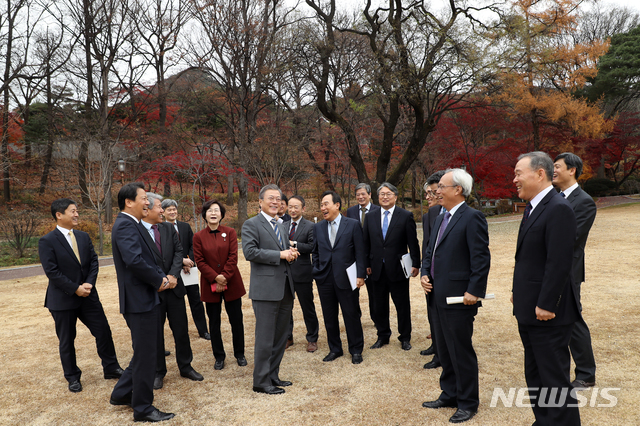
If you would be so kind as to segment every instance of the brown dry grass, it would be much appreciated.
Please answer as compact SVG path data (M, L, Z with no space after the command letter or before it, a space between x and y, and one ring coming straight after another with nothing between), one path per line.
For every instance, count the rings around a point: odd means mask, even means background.
M164 389L156 392L155 405L163 410L177 413L172 425L200 425L235 424L250 425L315 424L387 425L446 424L454 409L426 410L420 404L439 396L438 371L423 370L422 365L428 358L419 355L419 350L428 347L424 299L418 283L414 278L412 286L414 332L413 351L403 352L396 341L380 350L364 349L364 364L353 366L347 356L329 364L321 361L328 351L322 323L318 351L312 355L305 351L302 315L298 305L294 308L296 344L285 353L280 378L295 382L283 396L258 395L251 391L254 320L250 302L245 299L244 304L248 367L238 367L231 356L224 370L215 372L209 343L199 338L192 323L190 329L194 354L194 367L205 376L205 381L196 383L179 377L173 354L168 359L169 370ZM107 402L115 381L104 381L93 338L84 326L78 326L77 352L84 390L78 394L68 393L59 360L53 320L42 304L46 285L45 277L0 282L0 379L2 394L0 401L0 425L132 424L132 411L127 407L114 407ZM640 227L640 204L599 210L587 248L587 279L582 294L585 316L591 328L598 365L598 387L618 387L618 404L614 408L581 407L582 422L586 425L631 425L639 423L637 406L640 394L634 382L637 378L640 318L634 296L638 294L637 262ZM533 423L531 408L489 408L494 387L524 387L523 352L508 299L518 221L490 224L491 249L493 258L488 290L496 294L497 300L485 303L476 319L474 340L480 367L480 412L468 425L525 425ZM105 267L100 272L98 286L112 329L119 358L124 367L131 356L130 334L119 312L114 267ZM375 331L368 316L366 291L361 298L366 346L375 342ZM248 287L248 263L241 260L241 269ZM230 331L227 323L223 328L226 342L230 343Z

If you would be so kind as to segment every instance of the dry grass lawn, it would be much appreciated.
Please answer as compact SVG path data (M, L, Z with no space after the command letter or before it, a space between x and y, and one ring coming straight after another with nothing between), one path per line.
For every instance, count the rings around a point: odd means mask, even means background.
M244 305L248 367L237 367L230 353L225 370L213 371L214 360L209 343L199 338L194 326L190 324L195 369L205 376L204 382L192 382L179 376L171 343L164 389L156 392L154 404L162 410L176 413L171 425L208 425L229 424L252 425L393 425L446 424L454 409L427 410L421 407L421 402L439 397L439 370L423 370L422 365L430 359L418 354L429 345L425 301L417 279L412 279L413 350L405 353L393 335L393 343L378 350L367 349L377 338L368 314L366 290L361 293L365 339L364 364L352 365L347 355L329 364L321 361L328 351L323 323L317 353L305 352L304 325L299 305L294 306L295 344L286 352L281 368L281 378L295 382L281 397L252 393L253 342L254 319L250 301L245 298ZM132 411L127 407L110 406L108 400L115 381L104 379L92 336L83 325L79 325L76 346L84 391L78 394L69 393L60 365L53 319L43 305L47 278L42 277L0 282L0 425L107 425L132 423ZM638 263L640 232L640 204L600 209L587 246L587 282L583 285L582 296L585 317L591 329L598 368L597 381L598 388L613 387L621 389L610 393L617 397L617 405L611 408L581 407L582 424L587 425L639 425L638 406L640 395L637 385L640 316L636 301L638 293ZM487 302L476 318L474 342L480 365L480 410L469 425L530 425L534 419L530 408L490 407L494 388L524 387L523 353L509 301L518 219L514 221L490 224L492 263L488 291L496 294L496 300ZM113 331L118 356L124 368L132 355L129 331L119 311L114 267L105 267L99 272L98 289ZM241 259L240 267L248 289L249 264ZM231 341L229 325L222 323L228 353ZM604 398L595 396L594 403L608 403ZM316 307L321 318L320 304L316 294ZM592 391L582 392L591 402ZM346 348L346 336L343 329L342 337Z

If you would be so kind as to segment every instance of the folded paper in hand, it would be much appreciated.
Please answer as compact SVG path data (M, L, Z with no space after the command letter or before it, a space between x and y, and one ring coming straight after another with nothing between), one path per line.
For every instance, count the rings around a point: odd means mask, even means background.
M402 269L405 275L405 278L410 278L411 276L412 265L412 261L411 257L409 253L405 253L402 257L400 261Z
M353 264L349 266L346 270L352 290L355 290L357 287L357 271L356 262L353 263Z
M181 272L181 277L185 286L196 285L200 284L199 283L199 275L198 270L196 266L194 266L190 268L190 273L186 274L183 269Z
M459 304L463 303L464 299L464 296L458 296L456 297L448 297L447 296L446 301L448 305L455 304ZM495 295L491 293L492 294L486 294L484 298L479 298L479 300L488 300L495 299Z

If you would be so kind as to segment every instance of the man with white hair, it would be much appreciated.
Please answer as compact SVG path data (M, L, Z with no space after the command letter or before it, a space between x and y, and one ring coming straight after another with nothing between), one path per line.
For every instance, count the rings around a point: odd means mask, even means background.
M421 285L433 300L434 313L433 317L439 358L443 368L440 380L442 392L436 400L423 403L424 408L456 407L457 411L449 420L453 423L460 423L469 420L476 414L479 404L479 387L477 358L472 343L474 318L481 303L479 299L485 296L490 263L489 239L487 222L482 213L466 205L465 200L471 192L474 179L463 169L450 169L445 173L437 187L437 196L442 198L441 204L448 211L436 219L429 241L429 245L423 260L421 274ZM446 297L463 296L463 303L447 305Z

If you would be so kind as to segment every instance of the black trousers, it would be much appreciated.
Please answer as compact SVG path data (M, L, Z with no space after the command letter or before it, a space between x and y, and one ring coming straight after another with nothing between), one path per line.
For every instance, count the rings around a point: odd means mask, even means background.
M65 378L70 382L81 379L81 371L77 365L74 341L76 336L76 327L78 318L87 327L95 339L98 354L101 359L104 372L110 372L120 367L117 358L111 331L101 303L98 299L96 300L85 298L77 309L57 311L50 311L54 320L56 331L59 341L59 352Z
M193 357L188 330L188 322L184 297L178 297L172 290L160 292L160 303L159 308L160 312L158 320L158 328L156 370L156 375L163 378L167 372L166 359L164 355L165 346L164 331L164 327L165 319L168 319L170 328L174 339L176 359L180 372L186 373L192 370L191 364Z
M149 414L154 410L153 403L154 396L153 385L156 369L156 362L157 342L160 310L158 305L152 311L141 313L127 313L123 315L131 332L133 351L133 357L112 392L111 397L118 400L126 400L131 399L134 416L143 416Z
M232 332L234 355L237 358L244 356L245 349L242 304L242 297L232 301L224 300L224 294L220 294L224 301L225 306ZM222 301L217 303L206 303L206 309L209 320L209 327L211 335L211 343L213 354L216 360L224 360L226 356L222 339L221 330L221 319Z
M340 330L338 314L341 308L346 330L349 350L350 354L362 354L364 343L363 331L361 321L361 312L359 306L359 289L354 290L348 289L342 289L337 286L334 281L332 272L330 270L327 281L320 283L316 281L322 309L330 352L339 353L343 351L340 335Z
M426 298L427 311L427 315L431 337L431 344L435 352L432 361L440 363L437 351L436 332L435 334L434 323L435 307L431 306L431 302L430 298L433 298L429 294L425 294Z
M313 282L309 282L307 283L294 283L294 287L302 312L307 331L306 336L306 340L309 342L318 342L319 324L315 308L313 290ZM294 323L292 314L291 318L288 338L293 341L293 331Z
M525 369L525 376L533 410L538 425L551 425L574 426L580 425L580 417L576 399L571 394L569 341L574 324L559 326L535 326L518 324L519 333L524 347ZM560 407L548 402L551 397L555 397L556 402L561 401ZM563 391L567 397L562 397Z
M450 309L434 304L434 330L436 334L438 356L443 368L440 379L440 385L442 392L439 398L449 402L456 402L459 409L476 412L479 405L479 381L477 357L472 342L474 317L477 313L477 307L466 309Z
M595 382L596 365L592 347L590 332L584 319L581 314L579 318L574 325L569 344L571 354L575 363L575 379L582 380L588 382ZM577 285L578 292L580 292L581 285ZM580 312L582 312L582 306L580 303ZM577 297L580 298L580 293Z
M293 298L287 277L284 284L285 286L283 299L279 301L252 300L255 317L255 336L254 359L253 386L260 387L272 386L272 380L279 379L279 368L285 351L290 317L293 305Z
M390 294L396 308L399 334L398 340L410 342L412 328L409 289L409 279L403 277L394 277L395 280L390 279L386 274L384 265L383 265L379 280L375 280L372 284L375 301L374 307L379 339L390 339L391 333L389 315L389 296Z
M208 332L206 320L205 315L205 310L200 294L199 285L188 285L190 286L185 286L192 316L194 322L199 335L202 337L204 334Z

